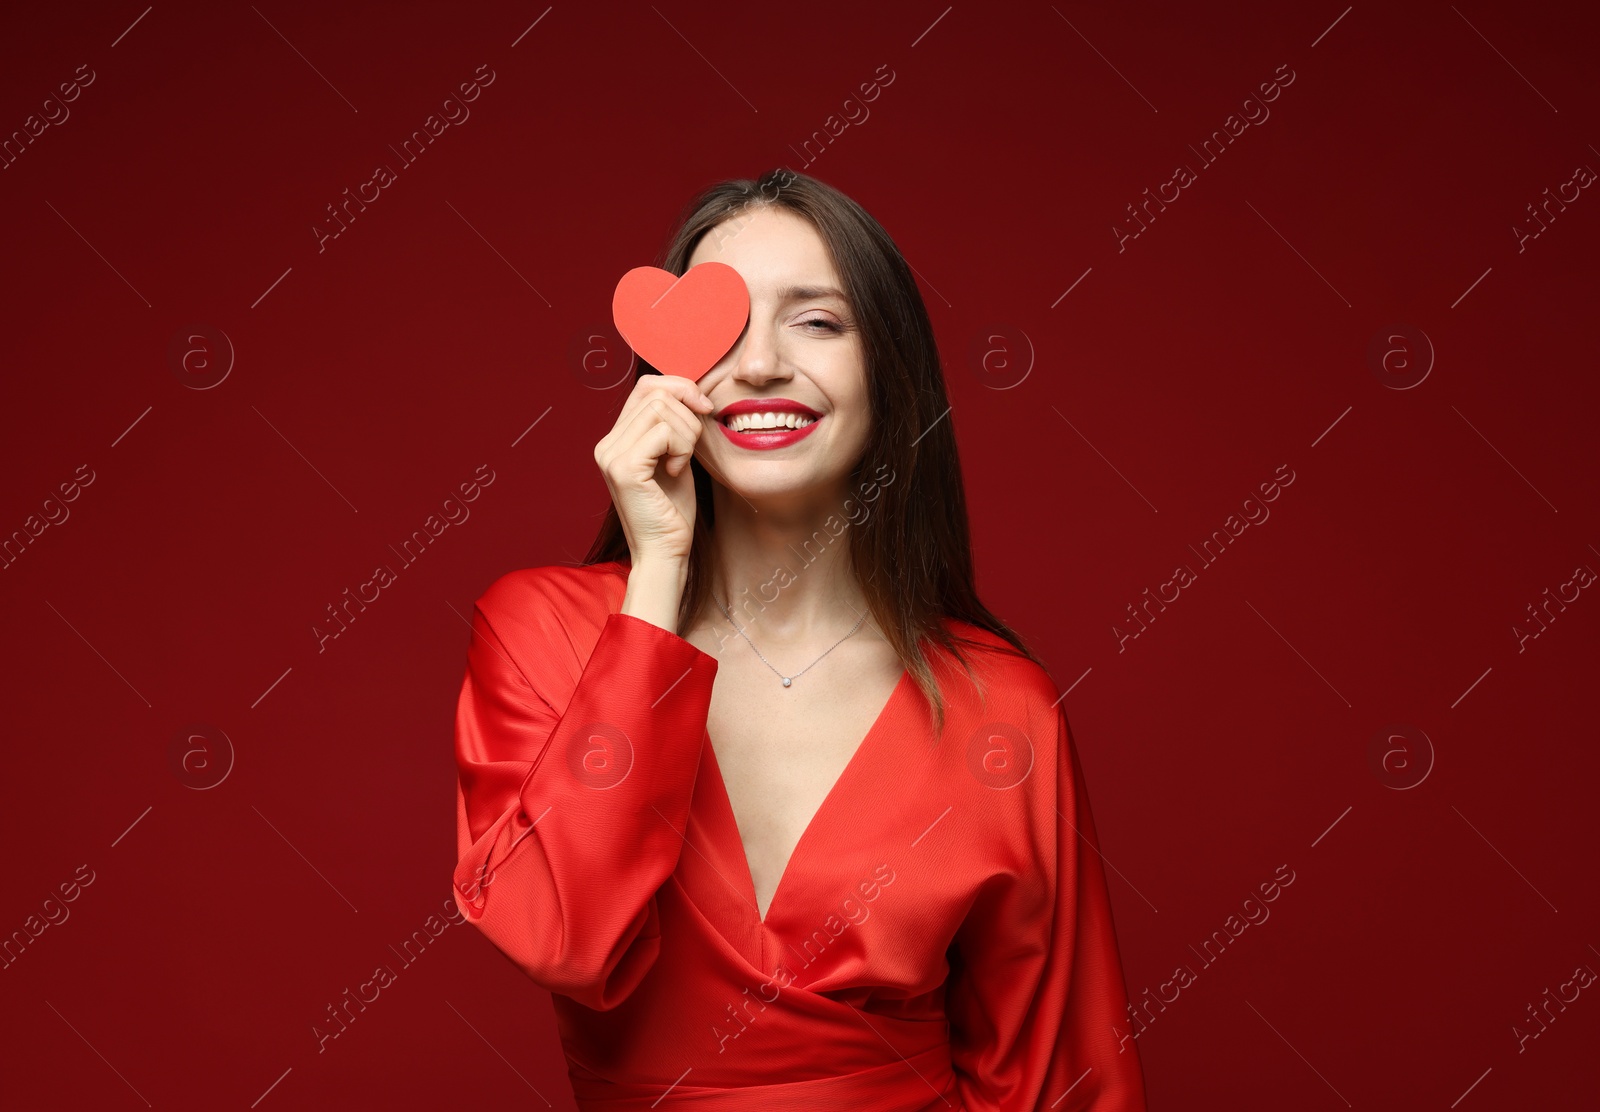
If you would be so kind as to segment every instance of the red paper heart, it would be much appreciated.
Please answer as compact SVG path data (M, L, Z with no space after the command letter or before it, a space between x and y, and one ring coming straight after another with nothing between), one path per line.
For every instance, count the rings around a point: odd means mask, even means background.
M613 315L618 331L639 357L657 370L697 381L726 354L743 330L749 314L749 293L740 273L728 264L711 261L692 267L681 277L650 265L629 270L618 283L613 297Z

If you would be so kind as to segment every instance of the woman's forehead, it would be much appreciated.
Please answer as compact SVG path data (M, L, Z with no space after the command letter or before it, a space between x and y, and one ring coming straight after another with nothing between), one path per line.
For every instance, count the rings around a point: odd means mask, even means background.
M803 217L781 210L762 207L733 215L704 233L687 262L691 266L714 260L736 268L753 293L770 293L786 287L838 287L838 281L827 248L816 228Z

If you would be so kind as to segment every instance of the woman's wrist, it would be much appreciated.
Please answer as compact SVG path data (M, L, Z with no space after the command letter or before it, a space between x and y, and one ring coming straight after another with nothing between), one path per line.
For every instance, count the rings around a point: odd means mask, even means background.
M631 565L621 612L659 626L676 634L682 593L686 583L688 566L686 560L646 559Z

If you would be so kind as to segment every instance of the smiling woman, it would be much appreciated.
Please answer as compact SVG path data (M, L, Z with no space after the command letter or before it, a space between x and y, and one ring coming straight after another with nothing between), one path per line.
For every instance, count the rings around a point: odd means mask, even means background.
M695 199L659 262L673 276L712 260L735 268L749 290L749 318L730 350L696 382L645 364L595 455L613 504L583 565L524 568L500 576L477 601L456 723L458 906L497 948L554 998L570 1078L580 1109L716 1108L861 1108L890 1112L1066 1109L1123 1112L1146 1108L1138 1051L1112 1035L1128 1006L1098 842L1078 759L1054 683L1022 641L977 598L956 445L934 333L909 267L884 229L853 200L815 179L786 170L714 186ZM876 509L834 545L810 542L874 475ZM781 591L744 603L801 555Z

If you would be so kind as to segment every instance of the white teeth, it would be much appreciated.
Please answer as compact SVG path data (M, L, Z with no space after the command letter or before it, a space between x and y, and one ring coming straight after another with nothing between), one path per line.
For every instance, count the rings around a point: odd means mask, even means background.
M792 429L805 427L814 422L813 418L790 412L769 412L736 414L728 419L727 426L735 432L763 429Z

